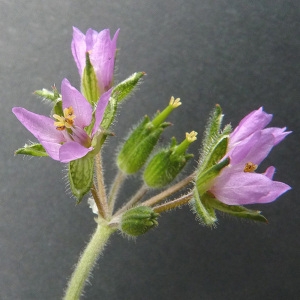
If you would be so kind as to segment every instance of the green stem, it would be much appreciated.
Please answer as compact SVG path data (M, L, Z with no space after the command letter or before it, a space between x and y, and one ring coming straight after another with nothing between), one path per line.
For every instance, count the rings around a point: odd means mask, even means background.
M66 300L78 300L81 295L86 282L92 270L96 263L98 258L102 252L107 241L110 236L115 230L115 229L108 226L106 222L98 223L96 230L81 256L76 267L68 284L68 286L63 299Z

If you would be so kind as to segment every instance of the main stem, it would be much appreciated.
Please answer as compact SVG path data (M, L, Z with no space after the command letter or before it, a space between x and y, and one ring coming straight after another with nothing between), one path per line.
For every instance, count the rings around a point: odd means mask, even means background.
M107 225L107 223L102 222L97 225L97 228L92 237L81 256L69 282L67 289L65 293L64 300L79 300L81 295L86 282L91 272L104 248L105 245L110 236L115 230Z

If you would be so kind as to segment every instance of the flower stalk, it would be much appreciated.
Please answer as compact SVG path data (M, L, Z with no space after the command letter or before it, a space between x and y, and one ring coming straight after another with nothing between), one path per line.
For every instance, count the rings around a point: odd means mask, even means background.
M76 300L80 299L82 292L88 278L100 255L103 251L106 244L109 238L115 229L108 226L106 222L101 220L98 224L96 230L93 235L90 241L83 252L74 271L72 275L65 293L64 300Z

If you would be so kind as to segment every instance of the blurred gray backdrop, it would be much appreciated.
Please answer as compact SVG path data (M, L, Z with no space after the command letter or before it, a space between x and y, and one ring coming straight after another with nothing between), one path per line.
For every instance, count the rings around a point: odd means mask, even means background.
M262 211L269 220L268 225L238 220L220 215L217 229L212 230L199 225L188 207L165 214L159 219L160 227L135 240L127 240L115 233L96 268L85 293L85 299L118 300L199 299L296 299L300 296L299 187L299 94L300 2L296 0L152 0L50 1L40 0L18 1L1 0L0 5L0 120L1 130L0 173L0 300L60 299L75 262L95 227L93 216L85 200L77 206L66 190L64 165L47 158L34 158L14 157L14 150L34 138L16 119L11 112L12 106L21 106L38 113L49 114L49 107L41 103L32 93L36 89L49 88L54 84L60 87L61 80L66 77L78 88L80 84L78 73L70 51L73 25L84 32L91 27L98 31L109 27L113 34L117 28L121 28L118 43L119 53L116 74L116 83L136 71L145 71L147 75L139 89L123 106L114 128L115 135L105 147L104 159L107 186L115 176L114 153L129 128L145 114L151 115L166 105L171 95L182 98L183 106L174 112L169 120L175 125L164 132L162 143L166 143L172 135L181 140L186 131L197 130L201 138L208 114L217 102L221 105L225 114L225 123L231 122L234 127L244 115L261 106L268 112L274 114L272 126L286 127L294 133L273 150L262 166L275 165L277 169L275 179L288 183L294 188L272 204L251 206ZM131 195L141 182L137 176L128 181L121 193L124 200ZM197 161L200 140L191 147ZM192 162L186 169L186 175L195 168Z

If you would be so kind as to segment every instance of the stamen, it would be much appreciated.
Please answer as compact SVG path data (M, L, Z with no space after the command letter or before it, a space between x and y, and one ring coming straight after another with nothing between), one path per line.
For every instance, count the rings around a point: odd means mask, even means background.
M67 128L70 129L72 128L74 124L74 119L77 117L74 115L74 111L72 107L71 106L69 107L64 109L63 112L64 116L60 116L56 114L53 115L53 117L58 121L54 122L54 126L56 126L56 129L61 131Z
M251 173L255 171L257 168L259 166L251 162L247 162L245 165L244 170L244 172L251 172Z

